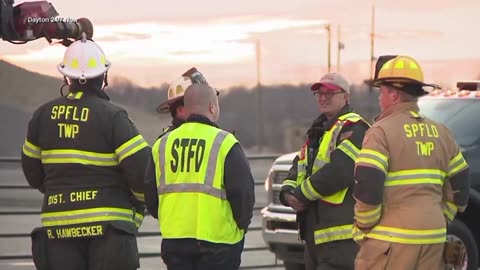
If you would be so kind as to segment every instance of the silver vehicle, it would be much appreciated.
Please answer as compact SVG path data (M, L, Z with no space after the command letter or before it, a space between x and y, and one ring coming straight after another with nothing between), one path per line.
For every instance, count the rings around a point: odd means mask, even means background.
M291 166L293 160L297 153L295 152L280 157L275 160L270 171L265 183L265 187L268 194L267 199L269 205L262 210L263 217L262 222L263 231L262 235L271 252L275 253L278 258L284 261L285 270L297 270L304 269L303 263L304 259L303 253L304 249L303 244L300 240L296 220L296 214L293 209L282 205L279 199L280 190L282 186L282 182L286 177Z

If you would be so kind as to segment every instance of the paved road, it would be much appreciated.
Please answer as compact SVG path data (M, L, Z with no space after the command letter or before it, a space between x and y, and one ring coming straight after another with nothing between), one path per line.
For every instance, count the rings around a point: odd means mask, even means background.
M0 211L13 211L38 210L41 204L42 196L37 191L27 189L25 190L0 190ZM40 225L38 215L21 216L11 215L0 217L0 234L9 233L28 233L35 227ZM258 265L273 265L278 263L280 267L260 268L257 269L283 269L281 266L282 261L276 261L274 255L267 250L255 251L244 252L242 256L242 267ZM26 255L30 254L30 240L27 238L0 238L0 256L13 255ZM26 184L18 164L0 164L0 185L9 185ZM159 253L161 237L143 237L138 239L140 252ZM0 269L5 270L31 270L35 269L31 260L10 260L8 261L0 261ZM252 161L251 166L252 172L256 180L263 183L269 168L272 161ZM148 270L153 270L166 269L160 257L149 258L141 259L141 269ZM245 248L265 246L260 231L252 231L247 234ZM153 232L158 231L158 225L154 219L150 217L146 217L140 231L149 232ZM266 205L266 198L263 184L256 187L256 206L262 206ZM261 223L259 211L256 211L251 226L258 227Z

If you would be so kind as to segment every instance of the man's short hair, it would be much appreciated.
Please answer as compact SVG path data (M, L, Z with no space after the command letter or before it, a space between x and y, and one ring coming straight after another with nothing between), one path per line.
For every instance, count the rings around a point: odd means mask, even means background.
M183 98L180 99L175 101L169 105L169 110L172 117L175 118L177 113L177 109L182 106L184 106L184 102Z

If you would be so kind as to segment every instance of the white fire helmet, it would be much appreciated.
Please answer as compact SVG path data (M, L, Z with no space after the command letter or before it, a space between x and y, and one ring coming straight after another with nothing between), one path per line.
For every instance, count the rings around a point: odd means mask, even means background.
M107 60L103 51L96 43L83 37L82 39L74 42L68 47L64 55L64 59L62 63L58 64L57 70L67 78L85 80L97 77L107 72L111 66L111 63Z
M171 83L168 89L167 96L168 99L157 107L157 112L161 113L169 111L170 105L184 97L185 90L191 85L194 84L208 84L203 74L198 71L195 67L193 67L187 71Z

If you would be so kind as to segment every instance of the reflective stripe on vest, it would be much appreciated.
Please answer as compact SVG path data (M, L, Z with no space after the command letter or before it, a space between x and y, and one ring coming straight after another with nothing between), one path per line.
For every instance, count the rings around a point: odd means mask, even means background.
M321 159L319 159L321 158L317 156L317 158L315 160L313 164L313 168L312 173L313 175L313 170L317 171L321 168L326 164L329 162Z
M161 137L165 134L171 130L171 126L168 126L162 129L163 134L159 136Z
M144 216L141 214L136 212L131 209L116 208L110 207L100 207L98 208L94 208L77 210L41 213L41 218L42 226L46 227L51 226L61 226L94 222L111 221L122 221L133 222L138 228L143 220Z
M152 150L152 155L155 165L156 177L159 205L158 211L160 230L164 239L183 238L192 238L217 243L231 244L238 243L244 236L244 232L238 226L233 216L231 205L226 198L226 192L224 188L224 165L227 154L238 141L233 135L215 127L199 123L187 122L157 140Z
M356 160L360 151L350 140L344 139L337 147L337 149L341 150L343 152L347 155L354 161Z
M123 144L115 150L115 153L102 153L71 149L60 149L42 150L40 155L42 163L47 164L72 163L87 165L102 166L118 166L122 160L134 154L145 147L149 147L147 143L141 135L138 135Z
M31 158L40 159L41 157L41 148L31 143L27 140L25 140L22 150L23 153L27 156Z
M458 210L457 206L454 204L450 202L447 201L442 203L442 210L444 215L452 222Z
M138 201L143 202L145 201L144 193L141 193L135 192L132 190L130 190L134 196Z
M213 196L223 200L226 200L226 192L223 190L217 189L213 187L205 185L206 184L192 183L185 183L181 184L171 184L164 186L162 186L158 187L158 194L164 194L178 192L194 192L201 193Z
M366 164L366 166L370 167L372 166L376 168L386 174L388 170L388 159L386 156L379 152L374 150L363 148L362 148L359 153L358 157L356 161L356 165L361 164Z
M335 241L348 239L352 239L352 230L353 224L349 224L347 225L346 225L331 227L324 229L314 231L314 234L315 244L320 244Z
M337 121L330 130L326 131L325 132L321 140L320 146L315 160L313 164L312 173L313 174L325 165L330 162L330 153L337 147L336 144L337 139L343 126L347 121L354 122L362 121L368 124L366 121L357 114L353 113L348 113L339 117ZM332 204L341 204L343 201L348 191L348 187L336 193L329 196L323 196L316 192L309 182L305 182L306 170L305 168L308 163L308 154L306 154L304 159L298 161L297 172L297 186L301 184L302 191L308 199L318 198ZM351 148L346 154L353 158L359 151L351 147L354 146L353 145L344 144L342 147Z
M353 225L352 230L352 232L353 240L357 242L364 240L366 237L365 233L358 228L358 226Z
M355 218L357 222L362 224L363 226L367 226L371 224L373 225L377 223L381 216L382 212L382 205L379 205L379 206L369 211L365 211L363 212L356 209L355 210Z
M297 184L296 180L285 179L282 184L284 186L290 186L294 188L298 187L297 186Z
M404 170L392 172L388 172L386 178L384 185L387 186L416 185L417 184L433 184L442 186L446 173L440 170L436 169L416 169L412 170Z
M446 228L426 230L420 230L402 229L384 226L375 226L371 231L366 234L356 228L354 228L353 232L354 240L358 241L367 238L371 238L379 240L397 243L406 244L432 244L445 243L446 239Z
M42 163L47 164L70 163L74 163L86 165L107 166L116 166L119 164L116 158L114 153L99 153L79 150L71 149L54 149L50 150L41 150L41 159Z
M456 156L449 161L448 168L448 176L450 177L467 168L468 166L461 152L459 152Z
M369 123L366 121L357 114L353 113L347 113L347 114L340 116L334 126L330 130L325 132L322 140L317 158L321 156L320 160L327 162L330 162L330 153L337 147L336 145L337 139L342 129L344 124L348 122L352 122L357 123L355 122L361 121ZM324 155L322 156L319 155Z
M118 159L119 164L124 159L134 154L145 147L149 147L147 143L141 135L137 135L123 144L115 150L115 154L117 159Z
M203 184L199 183L190 183L172 184L166 185L165 180L165 173L160 175L160 184L158 187L158 194L163 194L175 192L195 192L207 194L216 197L220 199L226 200L226 194L225 190L220 189L213 187L213 183L215 175L217 160L221 144L229 133L223 131L219 131L215 138L210 152L205 179ZM168 137L170 133L167 133L164 138L160 143L160 149L159 153L164 153ZM159 161L160 168L165 168L165 155L160 155L160 163Z

